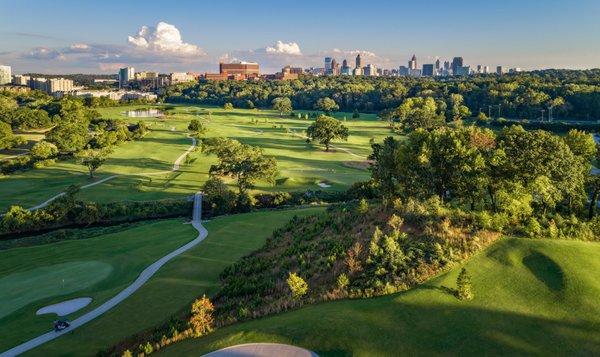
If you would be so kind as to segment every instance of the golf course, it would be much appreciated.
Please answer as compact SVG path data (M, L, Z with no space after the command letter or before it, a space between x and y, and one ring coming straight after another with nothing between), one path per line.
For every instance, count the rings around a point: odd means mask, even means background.
M115 148L105 164L97 171L93 180L89 179L86 168L73 160L63 161L49 167L17 173L0 179L4 188L0 193L0 210L4 211L12 205L32 207L62 192L70 185L84 186L112 176L116 177L81 191L82 199L98 202L108 202L126 200L149 200L189 196L198 190L208 178L208 170L216 160L197 151L190 153L176 172L164 172L172 169L174 161L190 148L192 141L187 135L187 127L191 119L199 119L207 128L206 137L226 137L264 149L265 154L277 159L279 174L274 185L258 182L255 191L345 190L354 182L368 179L369 173L363 162L371 152L370 139L380 141L389 134L384 123L371 114L363 114L357 119L352 119L352 113L335 113L336 117L344 121L350 130L348 141L333 142L335 147L328 153L318 144L304 141L305 130L312 121L288 116L280 117L278 113L270 110L251 110L241 109L225 110L221 108L200 106L175 106L165 112L163 118L143 118L151 131L142 139L124 143ZM98 109L103 118L124 120L134 124L141 119L128 117L127 112L146 107L140 106L122 106Z
M137 277L145 267L167 253L195 238L195 230L182 219L173 219L154 222L137 224L118 233L76 241L70 241L26 248L16 248L0 252L1 265L0 280L2 306L10 307L0 318L0 332L3 336L0 347L3 351L49 330L56 315L35 315L36 310L47 305L77 297L93 297L93 302L83 309L66 317L72 320L99 305L116 294ZM130 297L105 314L74 331L31 351L32 355L58 352L74 355L90 355L135 333L160 323L186 308L198 295L214 293L218 286L218 276L223 268L261 246L274 229L284 224L295 215L307 215L319 212L322 208L253 213L217 218L204 224L209 233L208 237L197 246L168 263L147 283ZM40 289L31 290L31 283L40 283ZM270 226L261 223L268 215ZM62 278L66 282L63 289ZM17 294L23 291L28 294Z

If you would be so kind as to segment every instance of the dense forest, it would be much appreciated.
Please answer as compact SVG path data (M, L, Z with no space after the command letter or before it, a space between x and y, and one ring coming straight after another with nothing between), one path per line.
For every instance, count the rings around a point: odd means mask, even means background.
M274 98L285 97L290 98L294 109L315 110L319 99L332 98L342 111L379 112L383 110L397 108L409 98L431 98L440 105L452 106L452 94L461 96L471 113L482 113L494 117L529 119L541 118L543 109L547 119L550 107L554 119L600 120L600 70L546 70L500 76L494 75L482 75L467 77L429 78L391 77L355 77L347 76L325 77L303 77L299 80L283 81L211 81L194 84L183 84L170 87L165 92L166 101L220 105L230 103L240 108L270 107Z

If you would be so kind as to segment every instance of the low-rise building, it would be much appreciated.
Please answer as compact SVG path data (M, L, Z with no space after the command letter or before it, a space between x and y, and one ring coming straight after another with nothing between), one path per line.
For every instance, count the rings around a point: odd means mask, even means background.
M10 66L2 65L0 65L0 85L8 84L11 83L12 75L12 70Z
M71 93L77 97L96 97L94 98L106 97L113 100L123 100L140 99L155 100L159 97L155 94L146 92L118 90L119 91L97 90L76 90Z
M16 85L25 86L29 86L30 84L31 77L30 76L20 75L14 75L12 80L12 84Z

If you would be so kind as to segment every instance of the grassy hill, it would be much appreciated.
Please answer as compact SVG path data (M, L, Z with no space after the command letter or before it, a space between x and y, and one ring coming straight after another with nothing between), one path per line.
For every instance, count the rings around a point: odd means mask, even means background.
M514 239L505 238L471 259L466 265L473 278L474 300L462 302L446 292L441 286L454 286L460 266L414 289L401 293L377 298L336 301L305 307L295 311L229 326L204 337L175 344L159 353L172 356L197 355L227 346L250 342L275 342L290 343L311 349L322 355L508 355L597 355L600 351L600 278L600 245L596 243L573 241Z

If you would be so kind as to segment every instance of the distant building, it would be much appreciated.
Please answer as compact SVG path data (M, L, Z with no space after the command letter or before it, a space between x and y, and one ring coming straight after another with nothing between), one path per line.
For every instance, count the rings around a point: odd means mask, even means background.
M46 92L49 94L54 94L58 92L68 92L73 90L74 86L73 80L62 78L51 78L46 81Z
M363 68L363 74L366 76L377 76L377 71L376 67L372 64L369 64Z
M466 76L470 74L471 72L470 66L458 66L460 67L456 67L456 71L453 71L453 74L457 76Z
M4 65L0 65L0 85L9 84L11 83L12 75L11 67L9 66Z
M489 74L490 72L490 67L486 65L486 66L483 67L483 73L485 74Z
M77 97L92 97L96 98L105 97L114 100L124 100L139 99L156 100L158 95L152 93L133 91L117 90L119 91L97 90L75 90L72 94Z
M435 62L435 68L436 72L439 72L441 68L440 66L441 66L440 60L438 57Z
M355 69L360 68L361 70L363 66L362 65L362 59L360 53L356 56L355 63Z
M509 69L509 73L517 73L522 72L522 69L518 67L514 68Z
M14 75L13 78L12 83L15 85L25 86L29 86L30 84L31 77L30 76L20 75Z
M435 71L434 70L434 64L423 64L422 71L422 75L425 76L434 76Z
M409 74L409 68L405 66L400 66L398 70L398 75L401 76L408 76Z
M155 79L158 78L158 73L156 72L142 71L144 72L139 72L135 73L135 80Z
M288 65L283 68L282 68L281 72L276 73L273 75L268 75L267 74L266 79L277 80L294 80L299 78L299 76L302 72L302 68L297 68L299 67L294 68Z
M169 74L169 80L170 84L175 84L189 82L197 80L197 78L195 74L182 72L175 72Z
M223 74L225 73L235 75L239 74L247 78L252 77L259 77L259 64L254 62L250 62L238 61L239 62L225 63L219 63L219 73Z
M457 73L459 67L463 67L463 58L461 57L454 57L452 61L451 67L453 75L460 75Z
M340 71L340 67L338 62L337 62L334 57L331 62L331 74L334 75L339 75Z
M129 81L131 81L135 79L135 71L133 67L123 67L125 68L120 68L118 73L119 83L119 87L122 88L127 85Z
M496 74L500 75L504 74L504 70L503 66L497 66L496 69Z
M348 65L348 63L346 59L344 59L342 63L341 69L340 70L340 74L345 75L350 75L352 74L352 70L351 69Z
M355 76L359 76L363 75L363 68L361 67L357 67L353 69L352 74Z
M325 57L324 60L324 65L325 75L329 75L333 74L332 66L332 62L333 58L331 57Z
M422 71L419 69L409 69L409 75L412 77L421 77L422 75Z
M411 59L408 63L408 66L409 70L416 70L418 66L416 55L413 55Z
M42 91L47 92L47 79L45 78L31 78L30 83L30 88L34 90L38 90Z

